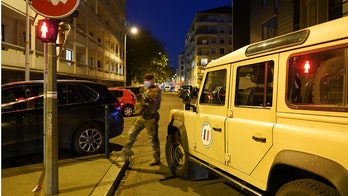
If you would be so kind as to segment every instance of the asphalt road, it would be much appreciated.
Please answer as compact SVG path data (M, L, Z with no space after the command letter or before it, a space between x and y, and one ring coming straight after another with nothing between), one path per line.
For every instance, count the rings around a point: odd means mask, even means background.
M185 195L190 196L201 195L205 196L214 195L219 195L242 196L243 194L235 190L222 179L216 177L212 177L208 180L194 181L189 181L180 179L173 176L170 171L166 162L165 157L166 128L169 120L169 111L173 108L183 108L184 106L181 99L176 94L170 93L163 93L161 107L159 112L161 116L159 123L159 136L161 147L161 159L162 165L149 167L148 163L152 158L152 149L149 143L149 139L145 130L140 133L133 148L135 154L131 161L131 163L116 191L114 195L121 196L149 196L160 196L167 195L165 196ZM122 146L125 144L128 130L135 118L136 117L125 118L125 128L124 132L120 137L114 138L109 142Z

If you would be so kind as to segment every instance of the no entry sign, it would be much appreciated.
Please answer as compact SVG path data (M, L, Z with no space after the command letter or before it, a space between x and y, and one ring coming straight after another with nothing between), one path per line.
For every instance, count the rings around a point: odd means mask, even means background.
M74 12L77 8L79 4L79 0L32 0L30 5L33 10L39 14L46 17L51 18L62 18L68 16Z

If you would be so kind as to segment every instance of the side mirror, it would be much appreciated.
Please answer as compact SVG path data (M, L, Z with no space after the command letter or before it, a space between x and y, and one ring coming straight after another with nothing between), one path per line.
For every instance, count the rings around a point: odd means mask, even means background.
M190 110L192 107L194 113L195 111L196 113L196 106L191 104L191 95L189 90L185 90L184 88L183 95L183 102L185 105L185 110Z
M183 103L186 104L190 104L191 102L191 98L189 90L185 89L183 91Z

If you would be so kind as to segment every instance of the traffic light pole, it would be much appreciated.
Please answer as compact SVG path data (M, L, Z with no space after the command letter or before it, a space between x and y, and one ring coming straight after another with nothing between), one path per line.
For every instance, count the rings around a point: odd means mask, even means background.
M45 51L45 59L47 59L45 67L44 80L45 86L44 88L45 98L44 102L46 107L44 109L44 122L45 130L44 134L45 138L44 143L44 157L46 180L46 195L53 195L58 194L58 138L57 105L57 72L56 70L57 66L56 47L55 43L44 43Z

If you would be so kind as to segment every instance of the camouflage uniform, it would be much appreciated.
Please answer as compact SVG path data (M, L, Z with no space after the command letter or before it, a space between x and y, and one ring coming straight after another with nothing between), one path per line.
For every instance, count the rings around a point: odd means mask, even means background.
M134 122L132 126L129 130L127 142L122 150L125 155L126 159L130 154L130 150L133 146L137 136L144 128L146 128L152 145L153 151L153 158L156 163L160 163L160 145L158 135L158 122L160 117L158 111L160 107L161 97L161 90L158 86L152 85L151 87L145 88L141 95L137 100L135 108L135 114L139 114L139 115Z

